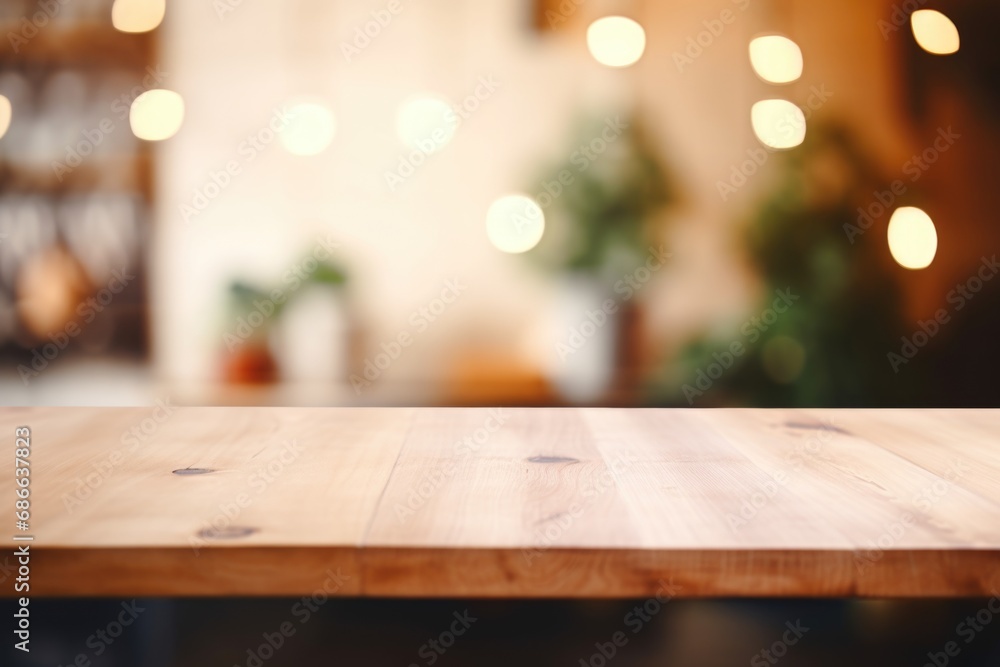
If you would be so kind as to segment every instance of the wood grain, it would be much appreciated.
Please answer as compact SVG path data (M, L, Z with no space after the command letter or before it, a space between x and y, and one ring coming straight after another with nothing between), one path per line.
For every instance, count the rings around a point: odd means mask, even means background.
M644 597L672 590L682 596L987 596L1000 592L1000 410L738 410L403 408L172 408L3 408L0 425L13 449L15 426L32 428L31 595L310 595L538 597ZM4 457L0 471L0 496L13 500L13 457Z

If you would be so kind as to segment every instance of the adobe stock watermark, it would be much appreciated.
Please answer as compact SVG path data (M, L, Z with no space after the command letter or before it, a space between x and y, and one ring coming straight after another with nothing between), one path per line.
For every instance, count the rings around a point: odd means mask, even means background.
M763 508L768 505L789 482L794 475L803 468L806 463L820 455L825 445L830 442L839 429L829 420L818 425L809 438L792 452L786 455L786 462L765 481L756 485L758 490L747 495L741 502L737 513L729 512L725 515L727 523L732 533L736 534L757 517Z
M488 410L488 415L483 424L470 433L453 443L452 450L453 456L445 459L437 466L424 473L418 482L409 492L404 503L396 502L393 509L401 526L424 507L427 503L458 471L460 462L485 447L495 433L503 427L509 418L502 407Z
M117 641L122 637L128 627L133 625L146 608L139 607L135 599L130 602L121 602L121 608L116 617L102 627L97 628L85 641L85 645L89 651L82 651L73 658L65 667L79 667L91 664L92 660L100 657ZM63 667L62 663L57 667Z
M14 563L12 563L10 555L5 555L2 564L0 564L0 584L5 584L17 572L17 568Z
M212 6L221 24L230 14L231 14L243 5L245 0L212 0Z
M233 330L223 335L223 340L229 352L236 350L270 319L280 306L295 292L300 288L321 265L334 257L334 253L340 246L331 233L325 237L317 236L316 243L309 256L293 264L282 276L283 287L273 289L265 298L253 300L251 311L238 317Z
M812 116L834 96L834 92L828 90L825 84L812 86L804 104L800 108L802 115L791 111L775 123L774 129L776 134L769 138L769 143L779 143L779 140L787 140L801 133ZM732 165L728 180L716 180L716 188L722 201L725 202L747 184L768 161L771 155L782 150L774 150L762 147L757 147L746 150L747 159Z
M265 126L248 136L237 146L235 158L228 160L221 168L209 170L208 181L201 186L195 188L190 201L179 204L179 212L184 222L188 224L206 210L232 183L242 172L245 167L251 163L274 142L279 135L295 121L295 114L276 107Z
M728 26L736 22L738 15L733 9L727 8L721 11L717 17L702 21L703 29L693 36L687 38L685 48L680 51L673 51L672 58L679 73L682 73L704 54L726 30ZM744 12L751 5L751 0L732 0L732 4L736 7L739 12Z
M952 313L960 311L982 290L986 283L991 281L1000 271L1000 266L995 255L989 258L983 257L976 273L963 282L956 285L946 296L946 301L952 309L939 308L930 319L918 321L918 329L908 336L902 336L900 350L887 352L887 360L894 373L899 373L900 368L907 364L940 333L942 327L951 321Z
M552 180L543 180L539 191L531 198L534 202L526 200L524 210L512 212L509 217L515 233L521 235L527 230L534 235L540 220L539 208L543 211L553 204L575 182L578 175L587 171L625 132L630 125L619 116L605 118L600 130L593 138L577 146L569 156L569 161L573 168L562 168Z
M768 647L762 649L751 658L750 663L752 667L764 667L777 664L788 652L790 647L795 646L805 635L811 629L802 625L801 619L797 619L794 624L788 620L785 624L786 629L780 637Z
M665 250L662 244L657 247L648 247L649 254L644 264L640 265L630 273L624 275L613 284L613 291L618 296L604 300L598 309L585 311L580 317L579 323L571 327L565 338L558 340L555 347L560 360L565 361L570 356L581 350L610 320L612 316L618 312L620 308L634 297L666 263L673 255Z
M116 472L124 461L158 432L161 426L173 416L175 409L171 404L171 400L168 396L166 399L156 399L153 407L146 416L121 434L119 441L120 447L114 450L101 460L91 464L92 470L81 476L77 476L73 483L73 491L60 495L66 512L70 514L81 505Z
M995 588L990 591L992 596L983 607L973 615L968 616L956 625L954 633L963 640L962 644L954 640L947 641L940 651L930 651L926 654L928 659L922 667L947 667L955 658L959 656L964 646L971 644L993 621L996 616L1000 615L1000 593Z
M867 540L866 548L855 551L853 555L855 565L859 574L863 574L874 564L883 558L885 551L897 544L915 522L917 518L913 512L904 511L883 530L874 540ZM912 496L911 502L918 511L927 512L953 489L957 481L963 478L971 470L970 466L960 459L952 458L948 469L941 478L922 488Z
M58 181L61 182L78 167L82 165L88 156L92 155L105 140L119 128L129 117L132 105L139 96L148 91L161 85L168 75L158 65L154 67L146 67L146 74L138 85L116 97L109 106L109 114L100 119L93 127L81 131L79 140L75 144L67 145L64 160L53 160L50 166Z
M682 389L689 406L711 389L714 385L749 349L740 339L732 342L726 351L712 353L714 361L706 367L697 369L694 384L683 384ZM769 308L764 309L758 316L752 317L742 324L739 330L749 345L753 345L777 322L781 315L787 312L801 297L793 293L790 288L775 291L776 297Z
M454 646L458 638L464 635L478 619L470 614L469 610L467 609L460 613L456 611L452 613L453 619L447 628L434 637L429 638L417 651L418 657L422 659L422 663L414 662L407 667L418 667L422 664L429 666L434 665L448 650Z
M59 14L63 7L73 0L39 0L35 3L38 8L35 12L20 19L16 25L16 30L8 31L7 37L14 54L19 54L21 49L25 46L50 24L55 17Z
M234 663L233 667L261 667L275 656L297 632L299 628L309 622L331 598L341 592L352 577L343 573L339 567L336 571L328 568L325 572L326 578L312 593L293 603L289 610L289 614L297 623L287 619L276 626L274 630L262 632L260 644L246 649L246 659L239 663Z
M859 207L856 224L844 223L843 228L851 244L873 226L874 222L893 208L895 203L909 191L910 184L916 183L938 160L940 156L951 148L961 136L950 127L939 128L935 139L932 144L919 153L914 155L902 165L901 172L909 178L909 184L901 179L894 180L886 191L877 190L872 193L873 200L866 206Z
M576 12L579 7L584 4L587 0L563 0L555 7L550 6L545 10L544 17L550 29L554 28L560 24L567 22Z
M604 667L619 654L622 649L626 647L633 636L638 634L662 611L665 606L682 592L683 587L674 583L672 577L668 583L662 579L658 580L659 588L655 594L640 604L636 605L624 615L623 620L624 630L618 630L611 635L607 641L594 643L595 650L591 655L579 659L579 667ZM631 631L631 637L627 631Z
M912 13L926 4L927 0L904 0L900 3L894 4L888 21L884 19L879 19L876 24L884 40L887 42L891 35L901 29L906 27L909 22Z
M29 365L19 364L17 370L24 385L29 386L31 380L37 377L67 348L71 341L82 333L86 325L92 323L136 277L126 266L120 270L113 270L106 286L77 305L76 312L77 317L66 323L61 330L46 334L49 342L31 350L32 359Z
M574 183L577 175L586 172L623 134L630 127L618 114L614 117L606 117L600 131L586 143L579 144L569 156L569 162L576 169L562 169L553 180L542 180L542 189L532 199L544 210L563 194L566 188ZM534 221L515 219L517 231L521 231L525 225L534 225Z
M501 82L497 81L493 75L479 77L477 86L472 92L450 108L443 116L444 125L433 130L429 137L418 139L414 148L407 153L399 155L395 170L386 170L383 175L390 192L394 192L416 173L418 169L449 142L452 134L457 133L460 129L501 86Z
M437 296L415 310L411 313L408 321L410 328L401 331L387 342L381 341L377 354L365 358L361 374L351 373L349 380L356 394L359 395L382 377L383 373L389 369L415 341L419 336L425 332L446 313L468 288L456 278L447 280Z
M400 15L405 8L403 0L389 0L383 8L371 11L369 15L371 18L362 25L354 27L352 39L348 41L341 40L339 47L347 63L351 63L365 50L392 24L396 17Z
M246 489L228 501L218 504L217 510L213 516L203 521L199 530L189 538L189 543L196 556L200 556L201 548L218 538L229 535L230 531L239 529L235 522L252 503L296 461L304 450L304 446L294 439L283 441L282 446L270 460L257 466L246 478Z

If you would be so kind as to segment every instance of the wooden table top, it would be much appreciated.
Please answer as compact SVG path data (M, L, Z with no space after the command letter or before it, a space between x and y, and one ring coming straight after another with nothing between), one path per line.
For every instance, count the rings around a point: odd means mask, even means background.
M30 533L31 595L303 595L325 590L330 595L460 597L646 597L669 589L682 596L989 596L1000 590L1000 410L758 410L391 408L160 408L0 408L0 425L13 450L16 427L30 426L31 512ZM14 502L13 455L0 463L0 498Z

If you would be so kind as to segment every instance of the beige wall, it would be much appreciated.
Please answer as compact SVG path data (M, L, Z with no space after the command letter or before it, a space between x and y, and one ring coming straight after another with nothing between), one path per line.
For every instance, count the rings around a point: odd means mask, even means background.
M339 45L385 1L337 2L298 0L291 2L244 2L221 21L210 2L172 2L164 33L167 85L182 93L188 104L183 132L162 146L154 264L154 327L157 367L165 379L204 380L221 342L220 300L229 277L253 267L279 277L319 233L333 232L351 269L371 342L388 339L407 326L409 313L439 292L446 278L460 278L470 289L393 370L394 379L434 376L456 344L476 340L518 349L536 359L553 353L531 323L543 321L555 294L524 260L496 252L485 239L484 212L495 196L523 188L545 158L558 159L567 139L565 131L581 104L599 113L640 104L687 194L666 235L674 253L673 264L642 295L650 304L651 336L667 345L709 322L742 317L755 288L733 244L733 234L769 177L764 172L725 203L715 187L756 143L748 122L752 102L775 93L803 102L811 85L826 85L835 95L818 113L848 115L865 124L865 138L892 170L905 160L907 144L893 106L889 53L875 24L884 7L858 0L779 13L781 3L686 0L634 3L631 11L645 26L649 42L645 58L631 70L611 71L592 63L583 44L587 22L621 3L584 2L563 29L540 38L526 32L528 6L509 0L401 0L403 10L353 63L346 63ZM245 137L266 125L274 108L305 92L325 99L338 118L338 135L323 156L296 159L275 143L257 157L205 211L186 224L178 210L207 182L209 171L241 158L236 149ZM394 114L399 103L416 92L434 91L458 100L472 92L481 76L495 76L501 87L461 126L453 143L429 160L397 193L390 193L382 176L404 150L394 136ZM787 33L802 45L806 66L802 82L786 87L767 86L753 77L745 50L752 35L771 30ZM727 8L736 18L684 72L678 72L671 56Z

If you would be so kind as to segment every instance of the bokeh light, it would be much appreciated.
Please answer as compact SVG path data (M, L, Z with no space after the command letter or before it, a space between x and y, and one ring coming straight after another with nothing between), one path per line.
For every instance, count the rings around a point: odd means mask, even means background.
M779 84L792 82L800 78L803 70L803 58L801 50L797 44L789 38L778 35L770 35L754 38L749 45L749 53L751 64L756 74L762 79L770 83Z
M763 144L773 149L789 149L800 145L804 140L806 133L806 119L801 109L791 102L781 99L769 99L760 101L754 104L751 110L751 121L754 133Z
M112 25L120 31L130 33L141 33L151 31L160 26L165 14L165 0L115 0L112 9Z
M401 141L410 148L416 149L428 154L436 152L449 143L454 136L458 125L458 115L444 99L428 95L411 98L402 105L397 115L397 133Z
M0 139L4 136L9 128L12 118L12 106L10 100L6 97L0 94Z
M535 247L543 236L545 224L543 211L537 202L528 196L515 194L502 197L493 202L488 211L486 223L489 240L499 250L509 253L523 253Z
M136 137L149 141L162 141L175 135L179 130L183 122L185 109L183 98L176 92L164 89L155 89L144 92L133 101L130 111L130 123L132 131Z
M900 266L909 269L923 269L931 264L936 254L938 240L935 225L927 213L917 207L900 207L894 211L888 226L888 245L893 258Z
M940 55L952 54L959 50L960 40L958 29L948 17L939 11L927 9L922 9L914 12L911 16L911 24L914 36L919 46L929 53Z
M316 155L324 151L331 144L336 132L336 124L335 119L331 111L321 104L309 102L295 104L289 110L290 122L280 132L281 143L289 153L299 156L309 156Z
M594 21L589 27L587 33L587 43L591 54L600 63L610 67L627 67L637 62L643 55L646 43L645 31L640 24L629 18L618 16L609 16Z

